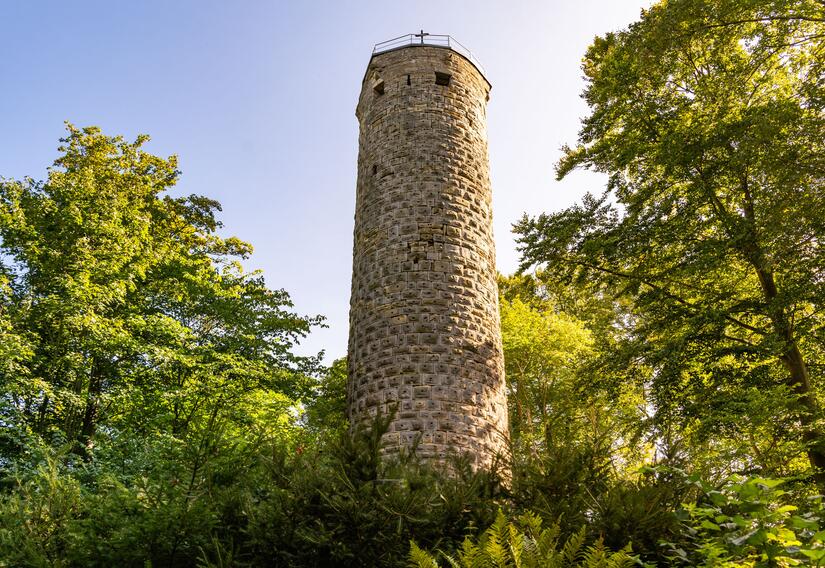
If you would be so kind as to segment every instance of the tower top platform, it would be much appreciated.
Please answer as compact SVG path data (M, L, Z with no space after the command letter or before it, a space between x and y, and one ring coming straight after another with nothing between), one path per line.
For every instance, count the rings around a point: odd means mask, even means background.
M419 33L407 34L400 36L375 44L372 53L372 57L386 52L413 47L437 47L451 50L459 54L469 61L481 74L490 83L485 70L480 62L470 50L450 35L435 34L425 33L422 29Z

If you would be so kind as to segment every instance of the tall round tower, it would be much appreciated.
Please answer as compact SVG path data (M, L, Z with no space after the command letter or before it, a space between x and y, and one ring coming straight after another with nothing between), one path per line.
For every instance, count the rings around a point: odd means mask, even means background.
M368 65L356 111L360 126L348 359L348 408L352 425L368 423L379 412L386 416L396 407L395 416L384 438L386 454L418 441L418 456L438 461L452 452L468 455L477 467L487 467L506 446L508 424L496 276L486 129L486 104L491 86L470 53L449 37L421 33L378 44Z

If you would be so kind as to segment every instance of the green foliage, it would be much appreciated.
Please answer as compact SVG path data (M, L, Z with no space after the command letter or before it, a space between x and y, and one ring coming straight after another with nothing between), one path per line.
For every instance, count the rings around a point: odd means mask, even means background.
M615 344L617 306L587 295L584 290L547 280L541 274L534 276L523 275L500 279L503 342L508 383L513 451L512 498L519 508L537 512L544 518L559 521L562 535L571 535L585 524L592 535L601 535L610 547L618 550L632 540L640 552L657 554L659 539L675 530L675 521L670 510L682 500L681 485L663 477L639 476L633 473L652 456L651 448L638 434L644 423L645 396L631 385L610 385L599 368L599 358Z
M270 473L268 488L259 493L260 504L251 518L247 532L256 551L255 565L303 565L402 566L407 553L407 543L413 537L432 546L454 546L468 530L491 523L498 505L495 498L498 491L497 480L484 472L473 473L466 464L455 464L452 476L418 463L411 455L402 456L400 461L380 459L380 439L389 421L379 418L372 429L343 436L324 452L304 451L294 460L277 462Z
M143 151L144 135L132 143L102 134L97 128L78 129L70 125L61 152L46 180L0 181L0 275L0 331L3 349L16 352L0 368L0 384L3 390L0 418L17 434L6 436L0 466L19 457L24 448L9 438L36 435L49 444L69 442L74 452L90 460L100 437L114 437L128 429L138 434L172 433L178 435L216 422L219 414L231 415L242 428L245 414L238 410L268 404L264 399L278 393L293 400L309 393L316 360L293 356L291 348L319 320L291 314L288 294L268 289L259 273L244 274L238 260L250 254L251 246L237 239L217 236L219 203L200 196L177 198L162 195L174 185L179 174L175 157L162 159Z
M592 459L593 468L612 468L619 473L636 471L649 457L650 448L642 436L646 417L644 392L636 384L615 382L607 374L601 360L614 352L621 330L622 306L590 294L591 290L550 280L545 273L500 278L502 331L512 438L517 454L523 458L545 456L552 462L560 463Z
M320 377L314 395L307 400L306 416L309 429L322 435L336 439L340 437L341 433L349 427L346 399L347 365L346 357L335 361Z
M163 566L194 566L199 553L230 542L247 522L243 510L248 492L261 482L260 465L270 447L285 447L286 440L244 440L224 431L214 433L206 452L202 438L178 439L170 436L141 440L131 438L128 447L106 447L91 463L66 465L66 456L57 455L19 481L16 490L0 498L0 564L4 561L10 565L119 566L143 566L147 563Z
M580 322L566 315L533 309L517 297L512 300L501 302L501 322L511 420L511 437L518 438L544 437L544 433L563 436L558 430L565 424L575 402L569 399L576 394L572 379L577 363L586 356L592 343L590 335Z
M162 159L143 151L144 135L132 143L102 134L97 128L78 129L70 125L61 153L45 182L1 180L0 189L0 354L9 353L0 366L0 476L7 493L0 496L3 531L0 558L14 565L194 565L194 555L213 546L217 535L230 540L245 522L238 512L245 489L257 483L264 448L292 449L300 433L294 418L299 400L314 395L313 374L318 371L318 359L293 355L293 345L321 320L294 315L285 291L268 289L260 273L245 273L238 262L253 250L241 240L217 236L219 203L197 195L177 199L166 195L179 177L174 157Z
M93 464L82 464L80 469L62 467L59 456L18 482L17 490L0 497L0 565L121 566L171 566L222 565L247 566L317 566L322 565L403 566L410 539L451 549L468 533L491 523L499 506L497 480L485 472L473 473L466 464L456 463L449 477L404 455L402 461L379 460L380 438L389 421L382 419L370 430L346 435L326 446L295 446L286 438L267 437L245 441L229 429L214 433L209 452L202 453L202 439L158 438L104 455L98 454Z
M494 523L476 539L466 538L456 557L441 553L448 566L455 568L485 568L489 567L504 568L573 567L590 568L627 567L634 566L637 562L629 555L630 547L614 552L607 550L600 540L590 546L585 546L585 529L581 530L570 537L562 544L559 540L559 527L555 525L548 528L542 528L542 518L528 512L520 516L516 523L508 522L503 512L499 511ZM436 558L418 547L415 542L411 542L409 555L410 565L422 568L437 568L439 564Z
M548 278L583 285L604 297L619 299L627 310L617 348L600 358L618 383L634 383L646 391L654 413L651 432L664 456L702 463L708 472L737 468L774 474L817 473L825 464L825 445L820 411L823 317L822 281L825 196L822 173L825 168L825 114L822 77L825 19L821 2L810 0L673 0L656 4L628 29L595 39L582 64L588 84L584 95L592 112L583 122L577 147L568 149L558 166L559 178L581 166L609 174L607 191L565 211L522 220L517 226L524 254L524 266L542 265Z
M681 477L644 469L642 473L618 475L610 468L595 468L593 457L580 453L577 460L570 460L567 454L557 454L540 461L522 462L514 469L512 498L517 510L530 510L557 524L562 536L569 536L585 526L590 539L601 538L608 548L618 550L632 542L635 551L647 559L661 558L661 539L676 538L680 531L674 511L680 504L690 499L693 492Z
M821 565L825 559L825 519L821 495L808 495L800 489L779 489L789 484L786 480L736 476L716 488L693 477L693 481L703 492L698 502L684 505L679 513L684 522L687 539L680 544L666 543L673 565L732 566L770 566Z
M65 528L75 520L82 506L80 485L75 479L59 475L54 461L49 461L39 472L36 480L20 487L20 491L6 498L0 510L0 566L64 566L67 551L73 543Z

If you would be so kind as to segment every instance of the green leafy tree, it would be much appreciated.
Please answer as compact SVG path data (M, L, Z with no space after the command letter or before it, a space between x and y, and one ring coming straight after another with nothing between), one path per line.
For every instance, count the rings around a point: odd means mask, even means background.
M347 416L346 389L347 375L347 365L346 358L341 358L334 361L330 367L320 377L314 394L307 405L307 421L309 428L325 436L337 439L341 433L349 428L349 422Z
M646 422L646 403L643 392L634 384L609 375L612 371L603 359L610 360L626 333L624 319L627 315L626 306L586 283L554 280L554 275L539 271L535 274L521 274L500 278L502 333L509 392L511 431L517 441L523 428L550 447L571 447L587 439L627 470L635 470L649 458ZM527 401L527 412L519 408L523 400Z
M825 84L822 80L825 57L825 5L815 0L674 0L654 5L626 30L595 39L582 64L588 83L584 96L592 111L583 122L578 145L567 150L557 169L559 178L582 166L610 175L606 193L567 210L518 223L525 266L540 264L557 278L578 278L632 304L625 341L615 356L642 370L637 377L649 391L661 439L669 439L674 425L685 435L700 431L707 444L722 437L737 447L726 459L735 468L795 467L787 457L804 452L820 483L825 483L825 441L820 404L825 295L825 254L821 246L825 233Z
M558 435L561 424L556 424L555 419L563 420L571 406L575 406L575 402L565 399L576 395L576 387L572 379L577 361L586 356L592 342L588 332L578 321L563 314L533 310L518 297L511 301L501 302L501 313L502 336L511 415L511 436L516 437L529 437L537 432L543 437L543 431L551 436Z
M681 501L680 487L663 478L637 475L640 467L655 457L645 433L645 398L635 384L611 385L613 379L606 379L602 358L609 354L622 330L616 323L622 310L611 298L598 298L585 286L549 281L543 274L500 278L502 331L513 447L513 500L520 507L539 513L546 519L558 520L562 535L568 536L586 524L591 534L600 535L611 548L621 548L631 540L640 552L656 554L658 538L673 529L671 507Z
M213 432L220 414L250 405L250 398L279 394L293 401L310 393L316 360L294 356L290 349L319 319L293 315L288 294L267 288L260 273L244 273L238 262L252 251L251 246L235 238L217 236L219 203L197 195L178 199L167 195L179 176L175 157L163 159L144 151L145 135L132 142L102 134L97 128L78 129L70 125L61 152L45 182L5 180L0 183L0 258L2 262L0 329L3 350L18 352L0 367L4 420L39 436L48 443L68 441L78 453L90 457L101 424L109 437L124 429L139 435L163 432L180 435L196 424L203 432Z

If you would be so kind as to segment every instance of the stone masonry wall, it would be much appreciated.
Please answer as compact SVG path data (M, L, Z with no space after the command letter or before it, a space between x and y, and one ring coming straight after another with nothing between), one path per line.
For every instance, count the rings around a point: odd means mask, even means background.
M427 46L410 46L373 56L366 73L356 113L360 127L353 269L350 315L348 404L351 424L367 423L380 411L384 416L397 404L397 413L385 440L389 454L419 438L418 454L436 462L452 451L470 455L476 467L487 467L506 446L508 421L500 331L486 131L486 104L491 86L473 64L451 49Z

